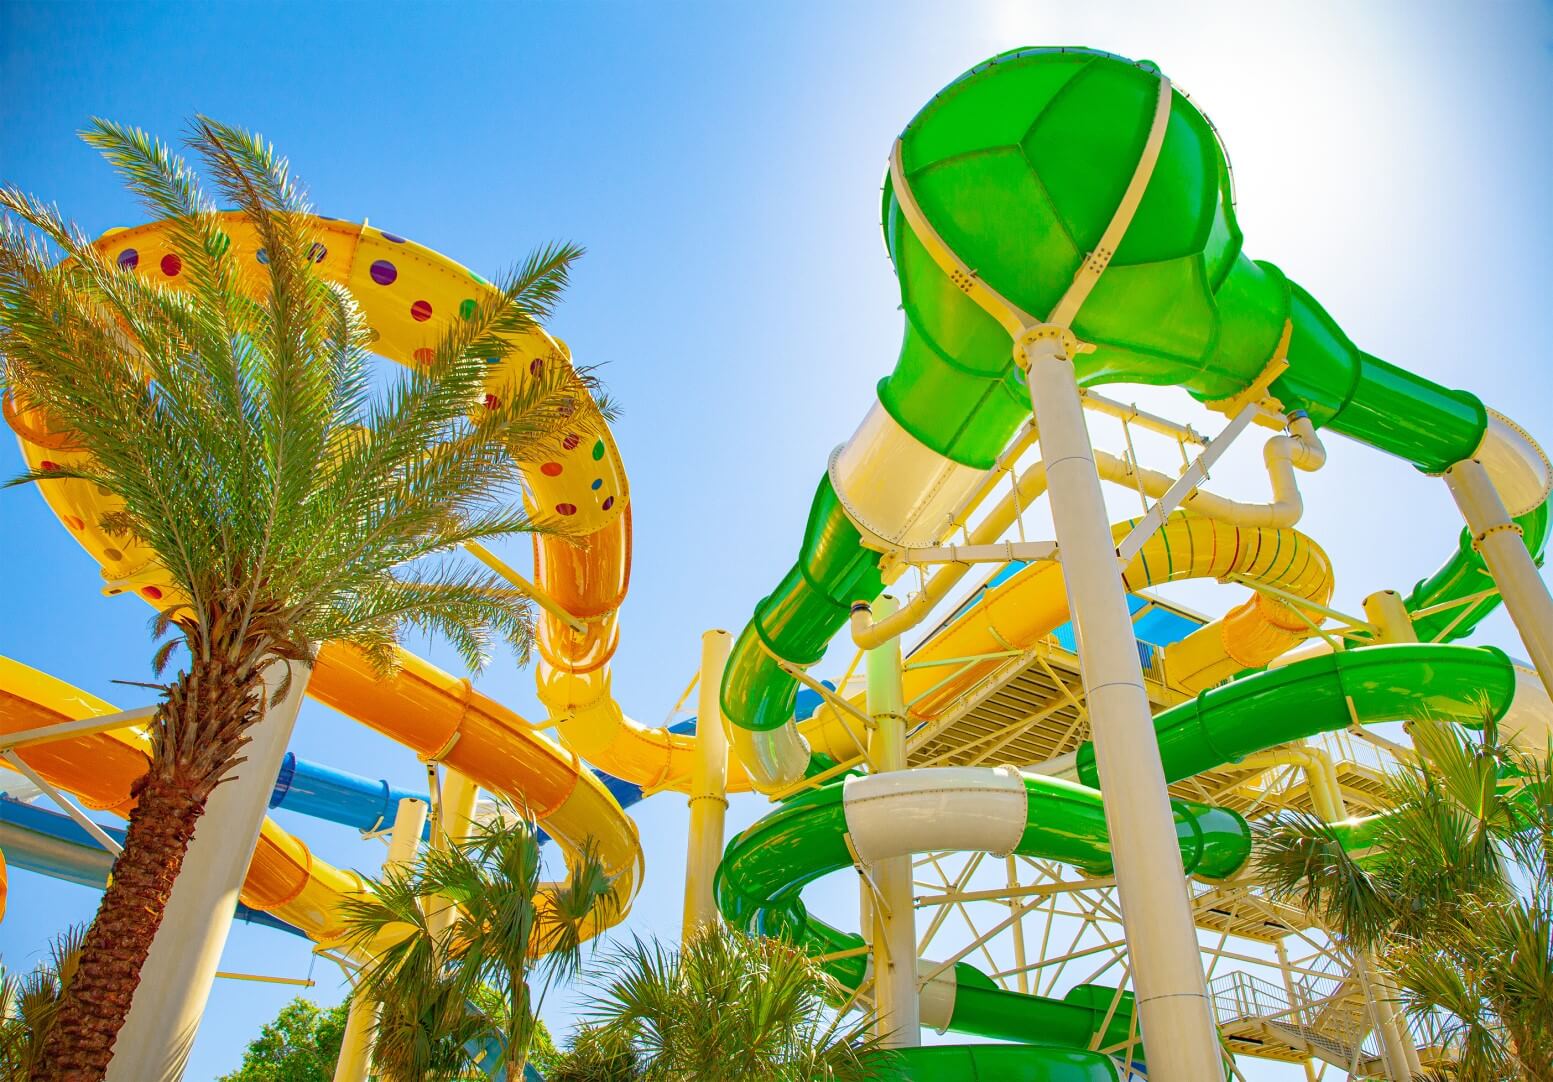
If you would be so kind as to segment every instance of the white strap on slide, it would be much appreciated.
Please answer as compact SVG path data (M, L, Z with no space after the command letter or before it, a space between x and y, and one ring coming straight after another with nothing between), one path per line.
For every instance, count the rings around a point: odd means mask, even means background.
M1016 343L1028 330L1045 325L1067 330L1113 257L1133 219L1156 165L1165 139L1172 102L1172 90L1168 78L1161 76L1151 127L1134 173L1112 218L1095 249L1086 255L1061 299L1044 320L1031 316L991 286L957 256L927 219L911 191L903 167L901 139L896 140L889 160L892 191L908 224L935 263L948 275L953 283L1006 329Z

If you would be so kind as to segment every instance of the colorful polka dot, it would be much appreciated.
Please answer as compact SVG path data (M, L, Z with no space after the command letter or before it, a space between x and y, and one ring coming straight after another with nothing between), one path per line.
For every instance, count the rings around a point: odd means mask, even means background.
M392 284L398 276L398 270L392 262L385 260L376 260L369 269L370 275L374 282L380 285L385 286Z
M433 313L432 305L427 301L423 299L414 302L411 307L411 315L413 319L420 322L424 322L430 319Z
M501 363L502 358L498 356L484 357L484 363L488 366L494 366Z
M83 519L73 515L64 515L63 520L67 526L74 530L80 530L84 528L85 524Z
M230 247L231 243L230 237L223 232L217 234L214 241L212 255L216 257L220 257L226 253Z
M413 359L419 363L425 365L431 364L435 358L435 352L432 348L422 348L414 350Z
M471 320L475 317L478 307L476 301L472 299L464 299L459 306L459 315L465 320Z
M119 550L115 548L105 548L102 553L109 561L119 561L123 559L123 553Z
M327 255L327 248L321 243L314 243L310 246L308 254L309 259L315 263L321 263Z
M607 511L611 509L614 503L614 496L609 496L601 504L601 510Z
M42 460L40 463L40 469L44 472L56 472L61 468L56 462L49 460Z
M603 484L603 478L597 478L591 482L591 489L595 491L599 490Z
M559 503L554 507L558 514L565 516L574 515L577 510L576 505L569 503Z
M260 248L256 253L256 259L261 264L268 264L269 260L269 257L266 249Z
M500 397L494 394L488 393L484 397L483 401L486 409L490 410L494 410L500 407L501 403Z
M182 271L182 262L178 255L170 253L163 256L160 262L160 268L163 274L168 277L176 277Z
M594 445L591 452L593 460L598 461L603 458L605 451L605 446L602 440L598 440Z
M392 243L401 244L406 243L405 238L385 231L381 233L381 234L384 239Z
M546 476L552 477L559 476L563 471L563 466L557 462L552 461L544 463L541 467L541 472Z
M139 256L138 251L132 248L128 248L121 252L117 258L117 264L119 268L126 270L133 270L138 266Z
M533 376L538 377L541 375L544 369L544 362L542 358L536 358L530 362L529 370Z
M159 588L152 586L142 587L140 591L146 598L153 600L158 600L162 598L162 592Z
M580 437L575 434L569 434L562 440L562 445L564 449L569 451L575 449L580 442Z

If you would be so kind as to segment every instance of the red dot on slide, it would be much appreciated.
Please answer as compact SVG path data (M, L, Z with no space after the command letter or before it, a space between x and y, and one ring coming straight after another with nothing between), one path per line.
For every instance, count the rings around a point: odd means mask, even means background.
M562 473L563 467L559 462L545 462L541 467L541 472L546 476L555 477Z
M558 503L555 508L558 513L564 516L574 515L577 510L575 504L565 503Z
M140 592L147 598L153 600L158 600L162 598L162 592L159 588L152 586L142 587Z
M411 308L411 314L413 319L423 322L430 319L433 311L431 304L427 301L423 300L416 300Z
M174 277L181 273L182 267L181 258L172 252L163 256L160 262L160 268L165 276L170 277Z

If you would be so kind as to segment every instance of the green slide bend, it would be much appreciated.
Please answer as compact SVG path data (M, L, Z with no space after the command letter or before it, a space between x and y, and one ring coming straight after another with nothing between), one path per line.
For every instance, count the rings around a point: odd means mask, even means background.
M799 895L809 882L854 864L846 842L845 783L833 783L797 796L731 841L717 873L715 889L720 909L731 925L763 935L782 937L815 954L841 954L863 946L862 937L844 933L808 915ZM950 1030L1003 1040L1083 1048L1105 1020L1114 989L1076 988L1061 1000L1004 991L968 962L954 967L957 990ZM1108 833L1099 791L1059 779L1035 775L1024 777L1028 823L1013 853L1064 862L1097 876L1112 871ZM1183 863L1189 873L1212 879L1230 876L1244 865L1250 853L1250 829L1240 816L1225 809L1179 800L1172 802ZM826 970L848 989L862 985L867 959L856 955L828 962ZM1131 1024L1130 999L1125 999L1102 1036L1102 1044L1126 1042Z
M1399 643L1316 657L1233 681L1155 718L1167 778L1173 782L1281 744L1360 723L1427 718L1480 724L1484 707L1502 715L1515 697L1515 675L1507 655L1492 647ZM862 937L846 934L808 915L800 896L806 883L852 864L842 782L799 795L730 841L716 878L717 903L731 925L762 934L785 937L813 953L836 956L862 947ZM1059 1000L1001 990L976 967L962 962L953 968L957 991L949 1029L990 1038L1073 1047L1088 1047L1104 1019L1114 990L1081 985ZM1079 784L1039 775L1026 775L1027 825L1015 852L1064 862L1096 875L1110 871L1108 837L1090 744L1078 755ZM1250 855L1245 820L1224 808L1173 800L1186 872L1211 879L1234 875ZM865 978L866 959L860 954L832 960L826 968L844 987L857 988ZM1126 1041L1131 1021L1130 1002L1125 999L1100 1039L1101 1046Z
M1271 387L1287 408L1307 410L1313 422L1405 459L1422 470L1438 471L1475 453L1486 429L1486 408L1469 392L1450 389L1361 351L1315 300L1271 263L1254 261L1243 253L1226 157L1213 126L1184 95L1175 92L1160 159L1125 238L1074 323L1074 333L1097 348L1075 361L1083 385L1123 382L1179 386L1205 402L1234 395L1254 383L1274 354L1287 321L1291 329L1287 370ZM1087 49L1033 48L1003 54L973 68L939 93L902 133L903 167L926 217L955 252L993 287L1027 312L1049 312L1107 226L1136 165L1150 125L1159 79L1155 66ZM906 330L895 369L878 387L879 400L893 419L926 446L961 464L988 468L1028 413L1029 403L1004 330L945 276L910 230L887 183L882 226L900 284ZM725 713L735 724L757 732L791 721L796 686L764 650L803 665L819 658L855 600L876 598L881 589L876 554L864 548L826 476L816 492L797 562L760 604L735 645L721 693ZM1420 583L1408 600L1413 610L1465 597L1489 585L1480 558L1464 543L1439 572ZM1545 505L1522 518L1527 544L1540 557L1548 532ZM1472 606L1449 637L1465 635L1498 601L1493 596ZM1452 611L1420 629L1428 639L1456 618Z

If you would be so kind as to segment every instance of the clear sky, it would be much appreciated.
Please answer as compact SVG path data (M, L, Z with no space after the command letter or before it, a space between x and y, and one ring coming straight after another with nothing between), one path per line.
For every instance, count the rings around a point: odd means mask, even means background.
M935 90L976 61L1019 44L1084 44L1155 61L1215 119L1232 155L1248 252L1274 261L1313 292L1365 349L1452 386L1466 386L1546 440L1553 439L1546 254L1553 246L1546 182L1553 169L1553 17L1544 3L1058 4L1054 3L522 4L0 4L0 177L59 203L91 232L142 220L106 168L72 133L96 113L172 137L196 110L264 132L290 156L323 214L374 221L488 274L547 239L572 238L590 249L554 327L602 376L626 412L616 430L632 483L637 557L614 685L633 715L659 721L695 668L701 629L740 626L791 560L825 456L860 420L899 343L896 288L878 236L878 190L892 136ZM147 609L98 595L96 566L67 539L33 491L0 492L0 651L128 707L145 694L112 682L148 674ZM1442 484L1336 438L1328 468L1308 481L1305 529L1325 545L1338 566L1338 604L1351 610L1373 589L1407 588L1446 556L1460 525ZM683 797L662 796L638 808L650 869L629 930L678 935L686 818ZM298 753L415 788L424 777L412 754L311 703L293 739ZM95 892L15 873L0 948L9 964L27 964L54 932L93 913ZM243 1043L292 993L272 986L219 982L187 1078L205 1081L237 1063ZM305 976L307 945L274 932L238 927L225 968ZM280 815L327 860L370 869L382 854L346 829ZM1265 491L1254 448L1237 448L1214 482L1248 499ZM480 685L537 715L530 675L498 661ZM1212 613L1241 597L1207 585L1177 595ZM1502 614L1485 623L1479 639L1523 652ZM1198 419L1176 394L1149 391L1138 399ZM730 829L757 818L761 802L736 800ZM338 998L337 974L320 965L317 999ZM0 438L0 474L21 466L14 444ZM1284 1070L1246 1065L1250 1079L1290 1078ZM564 1030L571 1007L563 997L546 1014Z

